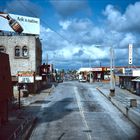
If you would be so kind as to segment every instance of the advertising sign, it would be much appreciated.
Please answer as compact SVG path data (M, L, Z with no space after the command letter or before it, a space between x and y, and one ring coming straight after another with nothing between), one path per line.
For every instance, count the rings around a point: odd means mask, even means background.
M40 19L38 18L23 16L19 15L9 14L11 18L15 19L22 27L23 28L23 32L22 33L32 34L39 35L40 31ZM7 20L4 18L0 16L0 30L5 31L15 32L13 30L9 25L8 20Z
M132 71L133 76L140 76L140 70L133 70L133 73Z
M32 76L19 76L18 79L18 83L34 83L34 77Z
M18 74L18 83L34 83L34 72L28 71L19 71Z
M102 71L102 68L92 68L92 71Z
M132 64L132 58L133 60L132 56L133 46L132 44L129 44L129 64Z

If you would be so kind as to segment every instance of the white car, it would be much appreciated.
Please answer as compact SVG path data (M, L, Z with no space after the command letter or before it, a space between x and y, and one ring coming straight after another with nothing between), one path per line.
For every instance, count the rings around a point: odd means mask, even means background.
M82 75L79 75L79 82L86 82L85 78L84 80L82 76Z
M86 82L86 80L84 79L79 79L79 82Z

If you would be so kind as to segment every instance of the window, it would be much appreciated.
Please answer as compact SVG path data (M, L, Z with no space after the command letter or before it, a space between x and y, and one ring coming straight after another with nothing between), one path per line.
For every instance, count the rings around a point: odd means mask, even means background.
M24 46L22 49L22 55L23 57L27 57L28 55L28 50L27 46Z
M6 50L4 46L0 46L0 52L4 52L5 54Z
M21 47L17 46L15 48L15 56L18 57L20 56L20 48Z

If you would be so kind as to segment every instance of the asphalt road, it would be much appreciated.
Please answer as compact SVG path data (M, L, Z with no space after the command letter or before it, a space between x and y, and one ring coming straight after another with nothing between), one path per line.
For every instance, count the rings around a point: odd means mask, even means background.
M38 115L38 120L32 133L29 140L135 140L139 132L138 128L133 124L109 101L101 94L96 90L97 84L81 83L74 81L66 82L58 84L52 93L41 102L41 109Z

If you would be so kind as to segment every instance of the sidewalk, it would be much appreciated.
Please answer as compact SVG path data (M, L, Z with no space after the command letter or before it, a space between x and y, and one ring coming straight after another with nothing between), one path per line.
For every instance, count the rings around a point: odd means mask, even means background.
M125 115L136 125L140 128L140 96L132 94L132 93L127 90L119 88L117 85L115 88L115 96L112 97L109 95L110 91L110 84L108 83L104 83L98 87L97 86L97 90L98 90L113 103L121 112ZM135 107L131 107L130 102L131 99L136 99L137 103L137 106Z
M51 87L47 88L43 90L39 93L25 98L26 97L21 98L21 105L22 103L21 109L18 109L18 106L15 108L10 109L8 113L9 114L8 121L7 123L2 125L0 128L0 140L19 140L26 139L26 138L29 134L37 118L37 112L39 112L40 108L39 103L36 101L43 101L44 98L47 97L48 93L49 95L50 93L53 88L53 86Z

